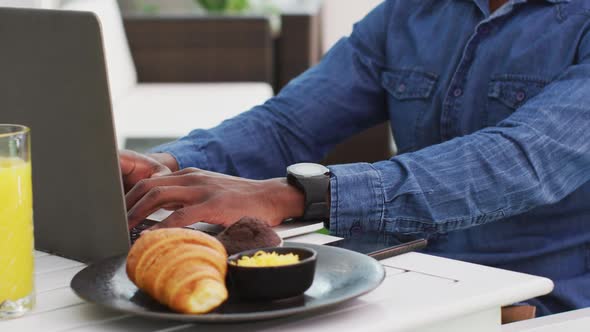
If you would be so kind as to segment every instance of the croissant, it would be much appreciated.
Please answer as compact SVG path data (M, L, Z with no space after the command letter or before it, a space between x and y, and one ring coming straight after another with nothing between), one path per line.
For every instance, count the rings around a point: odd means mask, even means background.
M216 308L227 299L228 293L225 284L225 277L227 270L227 254L223 245L215 238L202 232L180 228L155 230L144 234L135 242L128 255L126 269L128 277L137 287L150 295L159 302L178 312L196 314L206 313Z

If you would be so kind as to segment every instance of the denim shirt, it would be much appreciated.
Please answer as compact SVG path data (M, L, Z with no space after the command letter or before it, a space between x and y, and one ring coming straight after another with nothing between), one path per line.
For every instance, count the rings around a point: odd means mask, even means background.
M552 294L531 301L542 315L590 305L590 102L590 0L513 0L491 14L486 0L393 0L382 3L356 25L352 34L338 42L318 65L296 78L274 98L210 130L195 130L182 139L157 149L174 155L182 168L190 166L257 179L284 176L286 165L306 161L319 161L335 144L352 135L384 121L390 121L399 154L385 161L332 166L330 232L345 237L356 231L377 231L419 234L430 238L428 253L549 277L556 283Z

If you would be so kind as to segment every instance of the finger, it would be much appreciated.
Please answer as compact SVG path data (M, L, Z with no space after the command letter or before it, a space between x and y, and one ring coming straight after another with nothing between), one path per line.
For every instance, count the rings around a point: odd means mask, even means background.
M153 164L152 175L149 177L159 177L172 174L171 170L167 167L161 164Z
M226 178L231 176L215 172L208 171L201 169L193 167L189 167L171 173L171 174L176 176L195 175L200 175L208 177L222 178Z
M192 167L188 167L172 173L172 175L184 175L194 173L199 173L203 171L199 169Z
M178 171L173 172L172 175L178 175L180 176L187 175L191 174L192 175L196 174L204 177L211 178L233 178L233 176L230 176L225 174L214 172L192 167L188 167L190 168L185 168Z
M131 175L135 172L146 173L142 176L150 177L148 176L170 174L171 170L165 165L145 155L129 150L121 150L119 153L119 161L122 175L125 177Z
M121 151L119 155L119 163L125 192L127 192L133 187L134 183L134 179L131 179L131 175L135 170L137 166L136 162L136 158L134 158L130 152L126 151Z
M190 207L183 208L176 211L156 225L150 228L149 230L152 230L164 228L175 228L188 226L200 221L208 222L211 218L208 216L212 215L212 212L208 206L210 204L199 204L195 205L191 205Z
M129 190L125 197L126 202L126 206L128 211L133 208L138 201L151 190L156 187L182 186L186 185L186 179L181 177L173 176L161 176L147 179L143 179L136 183L131 190Z
M178 205L185 206L187 197L190 195L188 187L173 186L168 187L153 187L148 193L142 197L128 213L128 225L129 229L133 228L154 212L165 206L174 205Z
M121 150L119 153L119 163L126 190L130 189L136 182L144 178L149 178L155 176L160 176L167 175L171 173L170 169L165 165L149 157L130 150Z
M167 204L162 206L161 208L170 211L174 211L179 209L183 207L183 205L176 204L174 203L170 203L172 204Z
M119 160L122 176L126 176L132 173L134 170L136 166L137 155L135 152L127 150L122 150L120 151L119 152Z

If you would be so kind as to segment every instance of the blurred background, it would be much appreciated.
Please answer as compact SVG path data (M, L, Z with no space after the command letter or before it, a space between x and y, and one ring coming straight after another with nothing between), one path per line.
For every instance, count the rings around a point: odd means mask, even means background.
M290 80L317 63L336 41L352 32L352 26L381 1L375 0L117 0L0 0L0 6L93 11L101 21L115 123L120 147L144 151L155 145L183 136L193 129L213 127L222 121L243 112L277 94ZM370 162L388 158L394 153L389 126L384 124L367 131L337 147L324 162L330 164L363 161Z

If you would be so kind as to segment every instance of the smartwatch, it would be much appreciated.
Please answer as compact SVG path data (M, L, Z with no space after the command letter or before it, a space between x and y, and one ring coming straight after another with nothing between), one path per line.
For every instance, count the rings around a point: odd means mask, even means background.
M328 193L330 182L330 170L326 167L322 165L313 163L299 163L287 166L287 180L289 184L297 188L304 193L305 201L305 207L304 214L301 220L310 221L322 221L326 222L329 218L329 207L326 198Z

